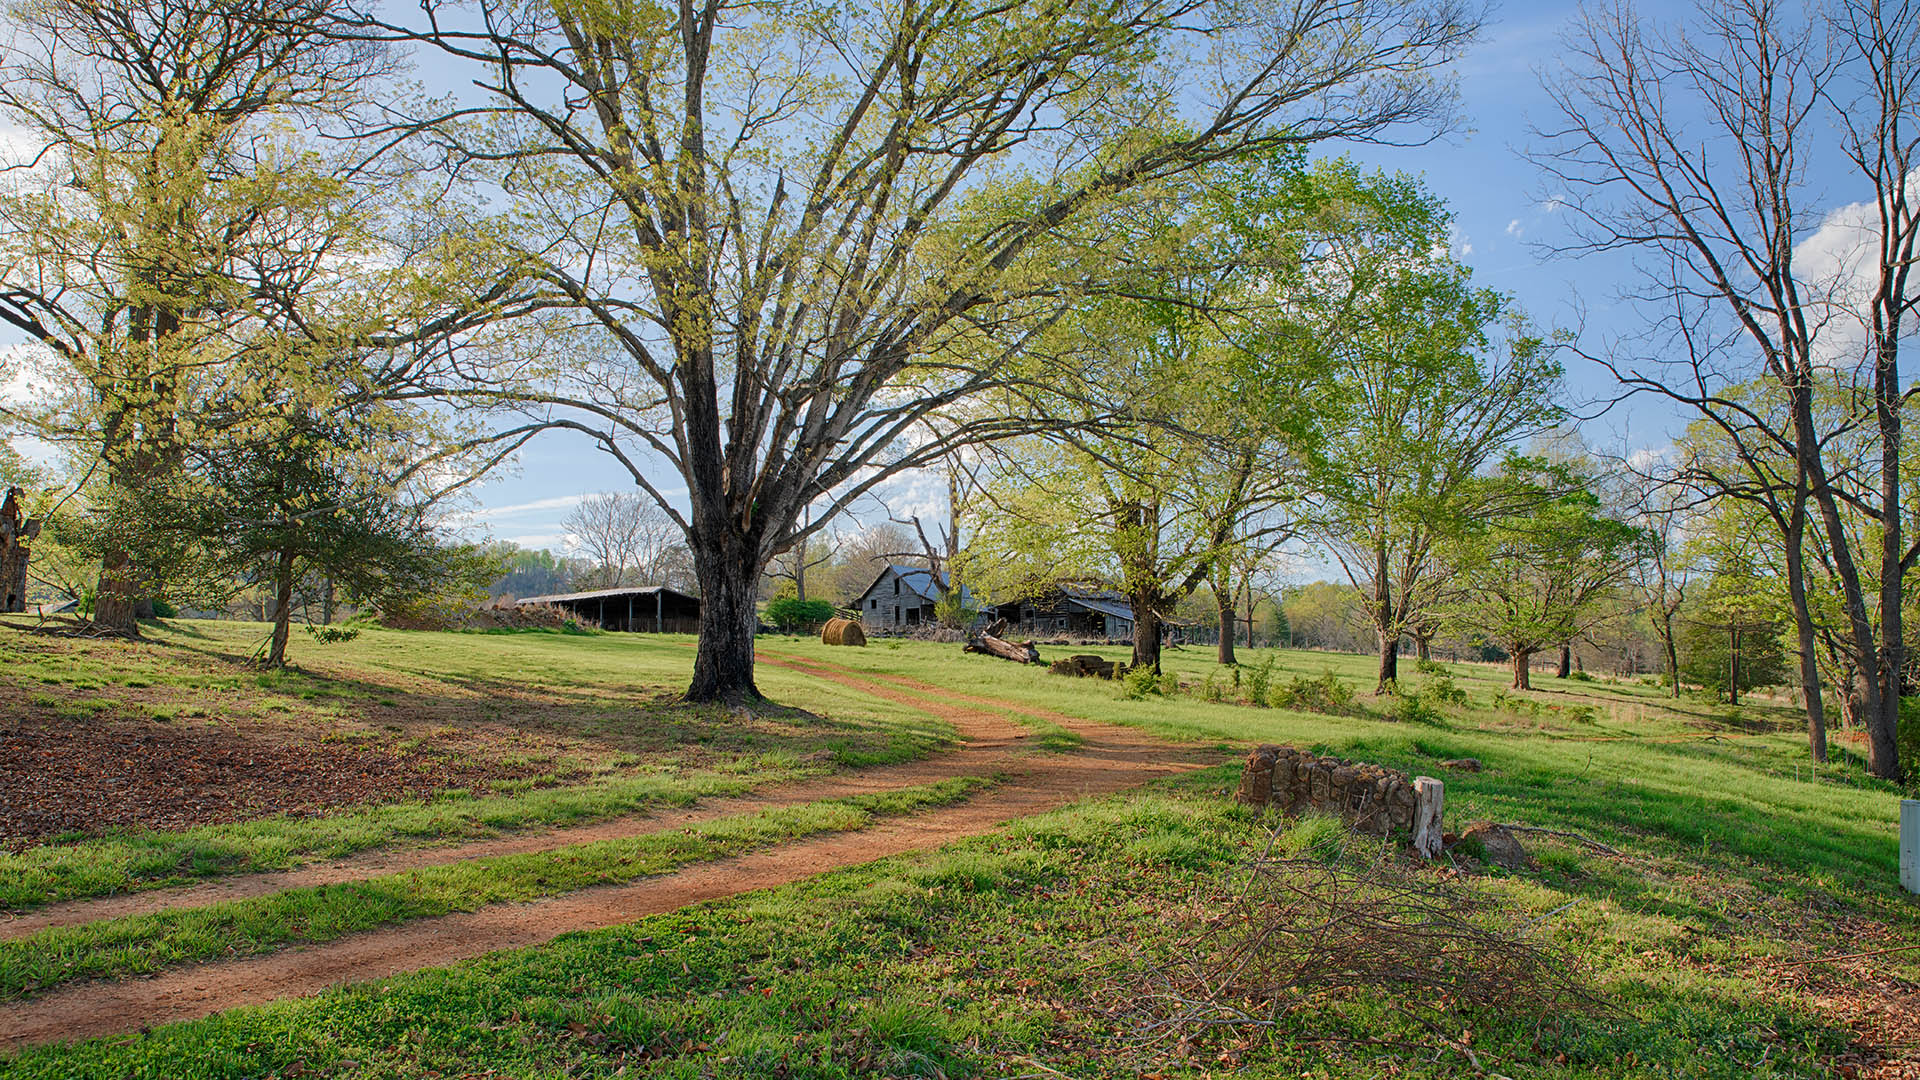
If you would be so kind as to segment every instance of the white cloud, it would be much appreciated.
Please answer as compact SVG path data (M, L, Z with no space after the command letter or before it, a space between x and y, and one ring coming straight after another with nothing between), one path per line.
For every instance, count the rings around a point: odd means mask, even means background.
M1505 231L1508 236L1517 238L1521 236L1524 231L1520 218L1513 218L1507 225Z
M1540 202L1537 207L1540 212L1546 214L1555 214L1566 206L1566 198L1560 194L1555 194Z
M1636 448L1627 455L1627 462L1632 469L1644 471L1656 465L1667 461L1672 457L1673 449L1670 444L1665 446Z
M1830 212L1817 230L1795 246L1792 266L1808 300L1806 308L1815 325L1814 353L1818 362L1846 368L1864 361L1870 314L1868 307L1878 274L1880 215L1875 202L1865 201L1843 205ZM1908 197L1920 200L1920 168L1907 178Z
M1474 246L1470 243L1465 243L1460 246L1459 253L1460 257L1464 257L1471 256L1474 251Z

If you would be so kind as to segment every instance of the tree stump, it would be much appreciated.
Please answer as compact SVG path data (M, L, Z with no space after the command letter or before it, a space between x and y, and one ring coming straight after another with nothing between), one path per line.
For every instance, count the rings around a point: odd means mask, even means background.
M1444 806L1444 788L1441 780L1423 776L1414 778L1413 783L1415 803L1413 818L1413 847L1416 854L1425 859L1435 859L1442 853L1442 817Z

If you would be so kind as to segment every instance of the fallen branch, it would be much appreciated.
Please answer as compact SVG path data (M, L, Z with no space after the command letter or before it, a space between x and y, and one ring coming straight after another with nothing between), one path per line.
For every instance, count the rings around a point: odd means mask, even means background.
M1920 949L1920 944L1916 944L1842 955L1815 958L1806 960L1782 963L1782 967L1793 967L1871 957Z
M1614 856L1621 856L1623 852L1576 832L1517 824L1502 824L1497 827L1514 832L1521 832L1554 836L1571 839L1593 850Z

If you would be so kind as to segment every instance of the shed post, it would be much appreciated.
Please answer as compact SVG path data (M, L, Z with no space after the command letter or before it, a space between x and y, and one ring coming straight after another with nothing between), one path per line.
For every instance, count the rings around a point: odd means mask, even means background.
M1900 811L1900 877L1902 886L1909 892L1920 893L1920 800L1902 799Z
M623 629L628 632L632 632L634 628L633 618L634 612L633 596L630 592L628 595L628 617L625 625Z
M664 588L660 587L655 589L656 597L656 633L664 633L663 618L663 604Z

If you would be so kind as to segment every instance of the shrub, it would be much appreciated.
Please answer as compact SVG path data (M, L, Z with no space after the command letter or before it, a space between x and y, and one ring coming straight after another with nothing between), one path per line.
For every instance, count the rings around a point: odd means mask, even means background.
M1129 700L1142 700L1151 695L1161 694L1161 682L1150 667L1142 666L1126 671L1121 678L1122 697Z
M1200 692L1202 699L1208 702L1222 702L1225 698L1225 691L1218 678L1218 671L1210 671L1207 675L1201 686Z
M800 600L796 597L779 597L769 602L764 612L768 622L786 632L812 631L834 617L834 608L830 602L819 600Z
M1171 672L1165 672L1159 678L1159 692L1164 696L1176 696L1181 692L1181 688L1178 676Z
M1419 692L1419 696L1429 699L1438 704L1459 707L1467 706L1469 700L1467 692L1455 684L1444 670L1427 678Z
M305 632L317 642L323 644L331 644L342 643L353 640L359 636L360 631L358 627L348 626L320 626L306 625Z
M1331 715L1353 715L1360 711L1352 688L1329 671L1316 678L1296 677L1272 694L1271 704L1279 707Z
M1429 676L1450 676L1450 671L1445 665L1437 661L1428 658L1416 660L1415 666L1417 671L1421 674Z
M179 617L177 608L165 599L156 598L150 601L154 618L161 619L167 619Z
M1444 718L1440 712L1417 693L1408 693L1394 696L1383 718L1391 721L1408 723L1435 724L1441 723Z
M1269 694L1272 672L1276 657L1269 656L1251 671L1248 682L1250 703L1259 707L1270 705Z
M1595 681L1594 676L1583 670L1572 670L1567 677L1570 681L1591 682Z
M1899 759L1903 764L1910 782L1920 781L1920 697L1904 697L1900 700L1897 739Z

